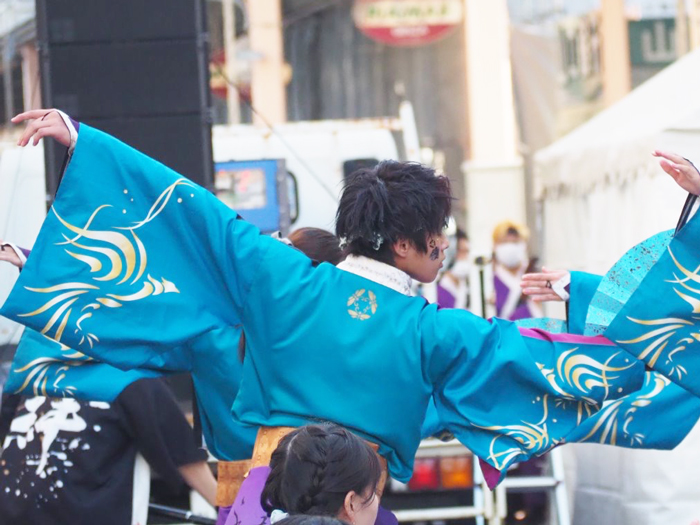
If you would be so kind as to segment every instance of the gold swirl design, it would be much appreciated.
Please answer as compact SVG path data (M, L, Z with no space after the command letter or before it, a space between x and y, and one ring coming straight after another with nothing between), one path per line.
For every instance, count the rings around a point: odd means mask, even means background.
M627 316L628 320L637 325L650 328L634 339L615 341L620 344L635 344L649 341L639 355L639 359L645 360L650 367L656 366L660 359L665 355L665 363L668 367L668 374L677 376L679 380L688 373L687 369L681 364L674 361L677 355L687 350L688 346L700 340L700 331L691 331L696 325L695 321L673 317L643 320ZM700 314L700 297L695 297L689 294L700 295L700 289L690 286L687 282L700 283L700 265L693 272L686 268L677 258L669 246L668 251L681 276L672 271L673 279L664 281L673 285L679 285L680 289L674 286L673 291L691 307L691 314L696 314ZM681 329L683 338L673 340ZM699 319L696 315L692 315L693 319Z
M633 367L634 363L627 366L614 367L609 364L619 353L614 354L607 359L604 364L583 353L575 354L580 349L576 347L561 353L557 360L556 368L547 369L544 364L537 363L538 367L554 391L567 400L583 399L586 403L596 405L597 401L591 396L593 389L599 387L604 389L605 393L603 399L607 398L611 387L610 382L620 377L610 374L623 371ZM576 391L575 393L566 390L561 386L562 384Z
M486 426L481 426L471 423L475 427L490 431L499 432L498 436L494 437L490 444L488 460L490 460L498 470L502 470L507 467L511 460L519 456L524 454L523 448L527 451L527 455L535 454L546 451L550 445L550 440L546 425L541 425L522 422L522 425L510 425L502 426L498 425ZM505 450L497 451L498 440L503 437L509 437L519 443L523 447L511 447Z
M172 282L162 277L158 279L149 275L142 281L140 291L119 293L117 289L126 283L130 286L138 283L146 272L148 264L147 248L135 232L159 216L170 201L177 186L196 187L193 183L185 179L180 179L163 190L149 209L144 219L129 226L115 226L110 230L95 230L92 226L99 213L113 207L107 203L96 208L83 227L74 225L59 215L55 208L51 208L57 219L73 236L62 234L63 241L56 243L57 246L66 246L65 251L70 257L87 265L93 281L98 285L82 282L69 282L43 288L26 288L30 291L43 294L61 293L47 300L42 306L31 312L20 314L21 317L30 317L52 311L52 315L40 333L47 335L55 328L52 338L60 343L73 311L72 307L81 296L90 292L96 296L79 310L81 314L75 323L74 334L81 334L78 346L88 343L91 348L100 341L97 335L89 332L83 333L83 323L93 317L94 312L102 306L109 308L119 308L126 302L138 301L154 295L165 293L179 293L177 286ZM109 293L100 293L101 286L111 284ZM129 231L124 234L116 230Z
M654 372L646 375L645 386L649 386L649 382L654 381L653 389L647 393L627 396L606 404L599 414L599 418L590 432L583 437L581 441L588 441L600 432L597 442L603 444L616 445L618 437L618 428L620 428L620 417L622 417L622 433L624 438L629 440L631 445L642 445L645 437L643 433L630 433L629 426L633 420L637 410L652 404L654 398L660 394L670 381L658 373ZM630 403L631 407L621 415L622 406L628 399L634 399Z
M530 455L543 453L558 442L551 439L547 428L547 421L549 416L548 405L549 396L545 395L542 400L543 406L543 416L539 422L533 424L522 420L520 425L501 425L481 426L471 422L471 425L477 428L499 433L491 441L489 449L489 455L486 459L491 461L497 470L503 470L515 458L521 455ZM521 445L498 451L497 446L502 437L509 437Z
M54 370L52 381L52 386L56 389L60 388L65 393L69 395L75 395L76 387L69 385L61 387L59 385L66 376L65 372L71 367L81 366L86 363L93 361L93 359L80 352L72 351L68 346L42 334L44 338L52 344L57 344L61 353L60 357L46 357L36 358L20 368L16 369L14 373L21 374L28 372L17 392L22 393L31 386L31 392L35 395L40 395L47 396L47 388L49 377L49 372L53 365L62 364ZM64 353L68 351L72 353Z

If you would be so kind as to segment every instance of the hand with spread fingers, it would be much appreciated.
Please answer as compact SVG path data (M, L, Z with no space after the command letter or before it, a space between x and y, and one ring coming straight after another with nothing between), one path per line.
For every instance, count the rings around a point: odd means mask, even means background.
M662 169L674 179L677 184L690 193L696 195L700 195L700 174L694 165L686 159L678 155L672 153L655 150L651 154L659 159L659 163Z
M552 289L552 285L561 279L568 276L569 272L565 270L550 270L542 267L542 272L536 273L530 273L523 275L520 285L525 295L529 296L532 300L537 302L556 301L563 301L564 299Z
M20 269L21 269L23 265L21 260L17 253L10 246L0 239L0 261L5 261L10 263Z
M25 146L32 140L35 147L38 144L39 140L46 137L51 137L61 144L67 147L71 145L71 133L63 119L57 110L53 109L39 109L28 111L17 115L11 119L11 123L18 124L30 120L32 120L26 127L17 143L18 146Z

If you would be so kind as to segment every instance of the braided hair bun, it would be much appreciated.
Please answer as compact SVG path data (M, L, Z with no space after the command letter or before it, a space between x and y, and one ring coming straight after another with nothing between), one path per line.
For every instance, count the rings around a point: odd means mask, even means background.
M381 474L381 469L377 455L363 440L336 424L323 424L300 427L283 438L272 455L270 465L271 471L261 496L261 506L269 514L275 509L280 509L291 515L302 514L336 517L342 509L346 495L352 491L359 495L368 495L368 502L374 497Z

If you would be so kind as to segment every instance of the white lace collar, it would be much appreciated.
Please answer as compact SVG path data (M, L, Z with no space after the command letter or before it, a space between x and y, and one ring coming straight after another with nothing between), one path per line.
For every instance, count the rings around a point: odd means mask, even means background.
M336 266L340 269L359 276L365 278L392 289L404 295L412 295L412 280L410 276L397 268L382 262L363 256L359 256L349 255L345 260Z

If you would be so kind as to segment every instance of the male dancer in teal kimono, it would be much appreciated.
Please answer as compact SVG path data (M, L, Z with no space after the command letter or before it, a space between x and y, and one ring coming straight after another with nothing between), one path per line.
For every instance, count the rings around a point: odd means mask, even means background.
M493 469L492 485L501 479L508 465L543 453L568 439L573 430L608 399L619 398L642 387L644 367L604 337L571 337L524 329L502 320L487 322L464 311L442 310L399 292L413 278L432 281L444 256L443 224L449 215L451 199L447 180L416 164L386 163L379 172L367 172L341 200L338 229L358 258L354 274L323 264L315 267L302 255L266 237L201 188L162 165L84 124L55 202L23 273L1 312L89 355L125 368L163 364L191 339L241 319L247 340L243 379L233 410L234 417L248 424L270 427L298 426L317 419L336 421L378 445L393 478L408 480L428 400L433 397L442 424ZM18 116L15 121L42 118L29 125L19 144L50 135L68 146L72 139L56 112L36 111ZM377 270L375 263L389 268L385 285L368 279ZM50 274L34 268L44 259L57 261Z

